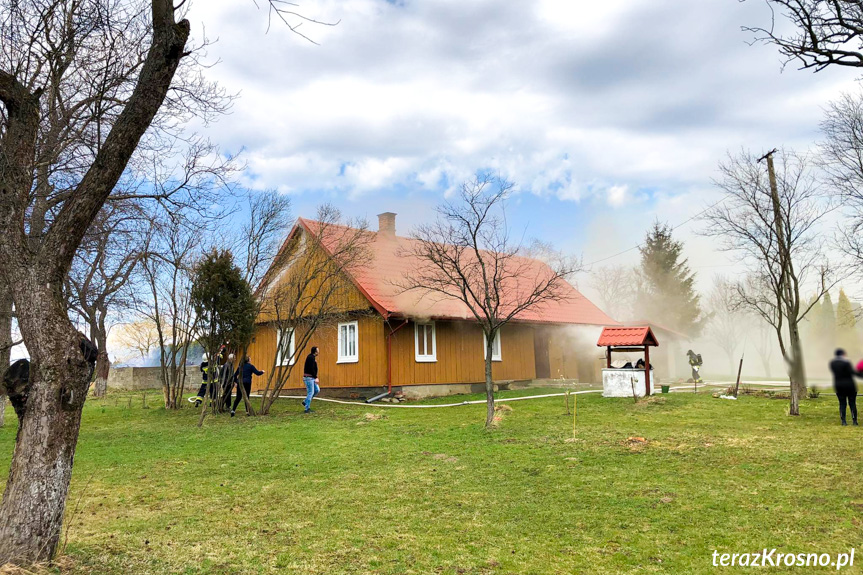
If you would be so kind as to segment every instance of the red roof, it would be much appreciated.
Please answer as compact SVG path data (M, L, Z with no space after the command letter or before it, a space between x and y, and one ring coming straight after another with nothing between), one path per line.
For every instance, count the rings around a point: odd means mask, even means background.
M406 292L396 284L423 263L416 258L407 256L412 239L369 232L373 237L370 242L373 258L371 266L353 273L352 279L357 287L376 309L385 317L395 316L410 318L449 319L475 319L465 303L453 298L444 298L414 291ZM564 282L564 292L560 300L540 304L519 314L514 321L535 323L601 325L619 325L568 283ZM536 279L552 273L548 265L536 259L519 258L520 277L526 278L525 284L533 284ZM300 227L315 237L316 222L300 218L291 235ZM520 285L505 286L516 294ZM323 238L324 247L330 249L325 238Z
M597 343L598 347L615 346L659 346L658 342L652 332L650 327L645 326L643 327L605 327L603 330Z

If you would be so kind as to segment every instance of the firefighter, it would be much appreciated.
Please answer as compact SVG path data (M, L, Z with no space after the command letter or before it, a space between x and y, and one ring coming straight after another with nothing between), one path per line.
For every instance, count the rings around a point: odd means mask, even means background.
M222 358L221 349L217 359L211 366L208 360L208 356L206 352L202 355L202 361L199 368L202 376L202 381L197 395L188 398L188 401L195 404L195 407L199 407L203 401L207 393L208 383L213 383L210 385L209 394L211 399L216 398L216 385L219 375L219 363Z
M703 383L703 381L699 374L701 366L703 365L703 361L701 355L694 353L691 349L687 351L688 360L691 367L692 373L692 382L697 384L699 383Z

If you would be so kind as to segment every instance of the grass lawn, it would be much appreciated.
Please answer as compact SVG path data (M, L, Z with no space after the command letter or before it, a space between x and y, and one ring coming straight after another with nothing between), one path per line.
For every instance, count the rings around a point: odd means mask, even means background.
M578 397L578 427L575 439L561 398L514 402L495 431L483 430L484 405L412 410L316 403L314 415L302 416L299 401L285 399L270 418L209 417L199 430L192 408L172 414L158 407L159 395L151 392L144 410L139 396L115 396L86 403L67 513L66 573L134 574L335 573L539 573L713 573L712 552L753 552L775 547L781 552L840 553L858 545L853 574L863 565L863 428L838 426L837 402L832 394L804 402L801 418L786 417L787 401L745 397L734 403L702 394L671 394L643 403L584 395ZM17 425L11 408L0 434L0 475L5 480ZM835 572L835 568L776 568L759 572Z

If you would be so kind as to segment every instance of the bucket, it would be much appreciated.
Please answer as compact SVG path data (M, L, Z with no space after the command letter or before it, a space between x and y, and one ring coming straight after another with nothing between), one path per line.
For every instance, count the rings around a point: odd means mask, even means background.
M665 394L669 393L670 387L669 385L661 385L661 393Z

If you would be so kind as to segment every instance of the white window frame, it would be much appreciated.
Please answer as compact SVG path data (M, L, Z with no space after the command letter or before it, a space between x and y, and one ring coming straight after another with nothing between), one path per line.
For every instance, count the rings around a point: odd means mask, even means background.
M294 365L296 361L295 340L295 330L292 328L288 328L284 330L276 329L277 339L276 343L277 365L282 366ZM280 345L284 332L289 332L290 341L288 347L288 357L286 363L286 358L281 355L281 345Z
M359 359L359 335L358 322L356 321L339 323L337 333L337 344L338 354L337 363L357 363ZM343 354L342 327L348 328L348 333L350 333L350 327L353 327L355 335L354 346L354 354Z
M415 361L421 363L437 362L436 349L436 328L434 322L415 322ZM420 354L419 338L421 331L425 339L425 330L428 326L431 330L431 354Z
M496 354L493 349L492 362L501 362L502 360L501 329L498 329L495 337L495 341L497 344L497 352ZM487 354L487 338L484 330L483 332L483 356L485 361Z

